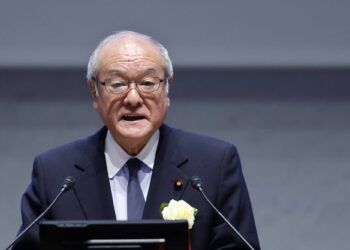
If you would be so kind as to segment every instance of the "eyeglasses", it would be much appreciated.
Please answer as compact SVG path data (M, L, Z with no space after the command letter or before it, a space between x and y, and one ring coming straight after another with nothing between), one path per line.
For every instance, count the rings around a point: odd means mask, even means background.
M103 82L94 77L93 80L97 83L99 83L105 86L107 92L119 95L127 93L131 88L131 83L135 82L135 87L139 92L144 93L151 93L157 91L164 80L157 77L146 77L139 79L135 81L128 81L120 77L115 76L108 79Z

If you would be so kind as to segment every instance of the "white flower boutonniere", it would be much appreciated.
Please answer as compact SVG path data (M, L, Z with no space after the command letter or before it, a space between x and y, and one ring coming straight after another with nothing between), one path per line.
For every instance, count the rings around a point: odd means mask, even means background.
M193 226L195 218L198 212L198 209L193 207L186 202L182 200L177 201L172 199L169 203L162 203L160 209L161 214L164 220L179 220L183 219L188 221L188 224L190 230Z

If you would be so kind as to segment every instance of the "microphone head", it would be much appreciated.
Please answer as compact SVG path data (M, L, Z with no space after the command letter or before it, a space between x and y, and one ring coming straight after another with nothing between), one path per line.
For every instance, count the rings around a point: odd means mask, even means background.
M69 177L66 177L63 183L62 188L63 191L66 191L73 187L75 183L75 178L71 176L67 176Z
M201 179L197 176L192 176L191 179L191 183L192 187L198 191L201 191L202 189L202 184Z

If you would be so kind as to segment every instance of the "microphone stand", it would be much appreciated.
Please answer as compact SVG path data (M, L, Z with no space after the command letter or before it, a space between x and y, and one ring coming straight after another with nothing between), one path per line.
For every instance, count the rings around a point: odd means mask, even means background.
M203 190L203 189L200 178L196 176L193 176L191 179L191 183L194 189L198 190L203 196L208 203L214 210L224 221L239 237L251 250L255 250L251 245L239 232L226 218L212 203L206 195Z
M39 221L51 208L57 201L62 194L66 191L70 189L74 184L74 180L75 181L73 177L67 177L64 182L60 191L55 198L51 204L28 226L16 237L12 243L5 248L5 250L7 250L11 248L15 243L17 243L20 238Z

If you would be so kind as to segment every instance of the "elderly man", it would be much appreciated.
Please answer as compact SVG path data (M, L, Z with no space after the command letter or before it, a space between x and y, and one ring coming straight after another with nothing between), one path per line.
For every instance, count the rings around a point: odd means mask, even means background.
M97 47L90 58L87 75L93 106L106 126L90 137L54 149L40 155L35 159L32 180L22 199L22 230L52 202L64 178L70 175L77 179L72 191L66 193L52 209L45 219L50 220L105 220L160 219L159 210L161 203L182 199L199 210L193 227L190 232L191 246L193 250L215 249L246 249L240 240L234 237L228 226L222 221L189 184L190 177L197 174L204 181L208 196L226 217L255 248L259 250L259 245L252 210L237 151L232 144L171 128L164 124L167 110L170 104L168 90L173 81L172 64L167 51L160 43L145 35L128 31L122 31L105 38ZM17 249L38 249L38 226L35 226L17 246Z

